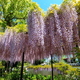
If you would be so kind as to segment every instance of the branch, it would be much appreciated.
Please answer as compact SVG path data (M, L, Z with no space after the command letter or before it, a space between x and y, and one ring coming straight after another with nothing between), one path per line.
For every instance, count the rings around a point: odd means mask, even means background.
M24 19L24 20L28 18L26 17L20 18L14 17L11 19Z

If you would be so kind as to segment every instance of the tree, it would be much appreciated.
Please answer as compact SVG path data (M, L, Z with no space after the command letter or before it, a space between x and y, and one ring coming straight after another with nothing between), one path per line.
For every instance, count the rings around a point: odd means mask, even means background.
M39 6L34 2L31 1L33 0L0 0L0 18L3 22L4 20L8 26L13 26L16 24L13 22L20 23L25 23L25 21L28 22L26 20L28 16L29 11L35 8L35 6ZM18 21L17 22L17 20L18 20Z
M4 1L0 0L0 13L2 17L1 20L3 20L7 22L5 23L9 26L12 26L13 22L17 19L24 19L22 20L26 19L28 12L32 2L31 0L2 0Z

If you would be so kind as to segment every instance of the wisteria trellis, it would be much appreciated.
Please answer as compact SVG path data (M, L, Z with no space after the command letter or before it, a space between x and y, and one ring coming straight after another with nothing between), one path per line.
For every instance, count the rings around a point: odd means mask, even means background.
M23 33L25 32L17 33L13 30L12 29L6 30L4 35L0 36L0 60L5 60L13 62L17 61L21 61L23 51L25 50L25 61L29 61L32 62L36 59L40 59L48 56L51 54L55 54L59 56L63 54L72 54L72 51L73 47L77 47L75 46L79 44L79 37L77 23L78 25L78 16L76 11L74 7L71 6L73 5L67 5L67 4L61 7L60 8L60 12L53 7L54 8L52 8L54 12L53 13L49 13L49 15L48 15L44 18L42 17L41 12L37 11L36 12L34 11L30 12L28 18L28 34Z

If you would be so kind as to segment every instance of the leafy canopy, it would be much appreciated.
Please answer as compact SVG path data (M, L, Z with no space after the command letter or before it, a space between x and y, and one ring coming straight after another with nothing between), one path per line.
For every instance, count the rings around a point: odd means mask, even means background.
M26 20L28 16L29 11L37 9L37 10L41 11L42 10L37 3L33 2L31 1L33 0L0 0L0 18L3 22L4 20L8 26L13 26L17 24L16 22L16 24L14 23L18 18L19 22L17 23L23 23L21 22L26 23ZM23 20L23 21L22 22L22 20Z

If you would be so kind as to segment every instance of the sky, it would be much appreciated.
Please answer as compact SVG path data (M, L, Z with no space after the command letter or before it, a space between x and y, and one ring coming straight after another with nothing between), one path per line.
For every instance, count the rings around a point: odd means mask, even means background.
M64 0L33 0L33 1L38 3L41 8L45 11L47 11L47 10L50 6L52 4L56 4L60 5L63 1Z

